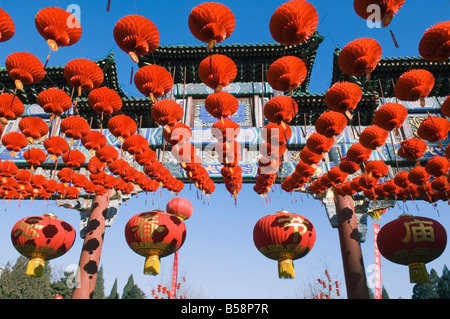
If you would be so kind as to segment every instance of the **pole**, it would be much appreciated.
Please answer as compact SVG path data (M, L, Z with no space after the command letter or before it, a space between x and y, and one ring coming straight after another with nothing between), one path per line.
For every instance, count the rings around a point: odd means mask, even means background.
M338 231L340 240L341 252L345 277L347 294L348 299L369 299L369 295L361 248L361 244L358 230L358 226L355 211L355 205L351 196L345 196L345 197L335 194L338 225Z
M93 201L88 224L80 257L77 277L78 279L78 285L76 285L72 293L72 299L93 299L94 291L99 267L105 229L105 222L106 212L108 208L111 194L111 190L109 190L103 195L96 195Z

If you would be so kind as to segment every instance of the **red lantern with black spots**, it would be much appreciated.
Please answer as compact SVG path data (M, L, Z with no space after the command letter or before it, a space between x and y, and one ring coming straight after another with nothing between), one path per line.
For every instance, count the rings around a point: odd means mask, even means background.
M409 215L401 215L400 217L382 227L377 238L377 243L382 256L391 262L403 265L408 265L410 274L410 283L424 283L429 281L429 277L425 265L439 257L444 252L447 241L447 237L445 229L441 224L434 220L429 218Z
M153 210L153 211L141 213L134 216L127 223L125 229L125 236L128 244L132 250L146 258L144 269L144 274L157 275L160 273L160 258L170 255L180 249L184 242L186 237L186 228L184 222L179 218L160 210Z
M255 246L263 255L270 259L278 260L278 270L279 278L294 278L295 276L293 261L305 256L310 252L314 245L316 237L316 232L312 223L306 218L300 215L291 213L286 211L282 211L264 217L259 220L254 227L253 236Z
M72 247L76 237L76 233L73 227L65 221L58 219L54 214L45 214L42 216L33 216L24 218L18 221L12 229L11 234L12 244L17 251L24 256L30 259L27 266L26 275L33 277L40 277L44 269L45 261L60 257L66 253Z

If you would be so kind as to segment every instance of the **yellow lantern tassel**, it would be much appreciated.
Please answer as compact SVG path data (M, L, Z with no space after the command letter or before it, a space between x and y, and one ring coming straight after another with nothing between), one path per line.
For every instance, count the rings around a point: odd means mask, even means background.
M154 276L159 274L160 272L160 260L159 256L155 255L151 255L153 256L148 256L145 261L144 272L144 274L148 275L152 275Z
M373 210L375 211L368 212L368 215L375 221L380 221L381 219L380 211L382 210Z
M409 266L410 280L411 283L428 283L429 281L429 276L424 263L414 263L407 265Z
M45 261L41 258L33 258L28 262L26 271L26 275L30 277L41 277L43 272L44 268Z
M293 264L293 260L289 259L278 260L278 268L279 278L282 279L291 279L295 278L295 273Z

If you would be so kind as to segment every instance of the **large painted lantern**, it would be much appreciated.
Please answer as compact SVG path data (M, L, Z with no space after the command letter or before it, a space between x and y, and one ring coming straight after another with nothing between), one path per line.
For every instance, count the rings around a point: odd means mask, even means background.
M443 226L435 220L423 217L419 217L408 215L401 215L400 217L382 227L378 235L377 242L381 255L388 260L394 263L409 266L410 278L410 283L423 283L428 282L428 274L426 270L425 264L432 261L440 256L446 248L447 238L446 232Z
M180 197L174 197L167 203L166 208L166 213L174 215L182 219L183 221L189 219L192 215L193 211L193 207L192 203L188 200L184 198Z
M254 243L257 249L266 257L278 261L278 268L279 278L295 278L293 260L301 258L308 254L314 245L316 237L315 229L312 223L305 217L285 211L281 211L261 218L255 225L253 233Z
M57 218L52 214L45 214L42 216L33 216L24 218L18 221L14 226L11 232L11 239L14 246L17 251L24 256L30 259L27 266L26 275L33 277L40 277L43 273L45 261L47 261L62 256L72 247L76 237L76 233L73 227L66 222Z
M160 258L170 255L180 249L184 242L186 237L186 228L184 222L179 218L160 210L153 210L155 211L146 212L133 216L128 222L125 228L125 236L128 244L132 250L146 258L144 269L144 274L154 275L158 275L160 271Z

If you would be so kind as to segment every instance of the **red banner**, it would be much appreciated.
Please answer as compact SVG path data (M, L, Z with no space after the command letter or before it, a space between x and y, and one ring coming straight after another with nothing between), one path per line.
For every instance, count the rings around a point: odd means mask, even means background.
M380 254L377 243L377 237L380 230L380 225L376 224L373 224L374 240L375 262L375 299L382 299L382 295L381 276L381 265Z

